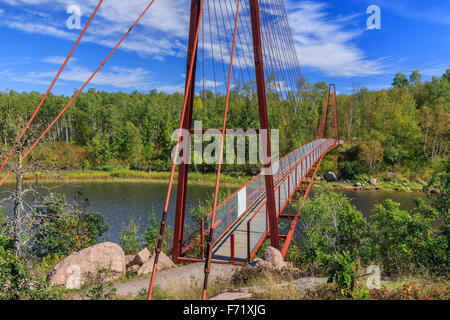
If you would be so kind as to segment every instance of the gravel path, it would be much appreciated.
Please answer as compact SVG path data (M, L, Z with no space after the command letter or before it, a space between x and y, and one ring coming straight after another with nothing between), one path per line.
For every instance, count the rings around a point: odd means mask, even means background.
M172 285L182 284L187 286L198 285L202 285L204 277L204 263L193 263L170 269L156 272L155 286L158 286L163 289L167 289ZM125 283L119 283L115 286L117 295L121 297L137 297L142 290L148 290L150 276L145 277L129 281ZM211 268L211 272L209 276L209 282L211 283L220 280L230 280L235 271L242 267L226 264L213 264Z

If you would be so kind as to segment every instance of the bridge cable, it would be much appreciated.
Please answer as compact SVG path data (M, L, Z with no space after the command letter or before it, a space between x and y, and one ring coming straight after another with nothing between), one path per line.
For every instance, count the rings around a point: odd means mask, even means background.
M53 121L41 135L28 150L22 157L22 160L26 159L31 152L42 139L59 119L64 113L67 109L75 100L84 89L90 82L94 77L110 58L120 45L130 33L145 14L156 0L152 0L123 37L120 40L105 59L94 72L78 91L72 98L69 102L61 111ZM4 184L11 174L12 172L11 170L3 179L0 183L0 188ZM17 163L16 165L14 168L17 168Z
M6 157L4 161L0 167L0 172L3 170L9 158L13 153L16 150L17 146L21 141L26 132L39 111L60 75L66 66L72 55L80 42L93 19L100 7L103 1L104 0L100 0L97 6L90 17L90 18L79 36L72 49L66 58L45 94L21 133L13 147L9 152Z
M191 85L193 85L192 80L193 71L195 55L194 53L197 52L198 43L200 27L203 11L204 4L204 0L202 0L199 13L198 23L196 27L193 51L193 53L191 57L189 73L188 74L188 78L185 90L185 95L178 134L172 166L168 189L166 197L164 209L157 238L157 247L155 251L155 257L152 272L149 288L147 299L151 300L154 283L157 269L157 265L159 257L161 250L163 239L165 233L166 221L171 192L173 184L174 177L176 165L176 158L179 152L179 148L181 136L182 129L185 117L187 104L188 95Z
M233 69L233 63L234 55L236 44L236 37L238 24L239 12L240 0L237 0L237 4L235 24L232 49L230 60L230 66L228 79L227 94L225 105L223 124L222 128L222 132L221 145L219 153L219 161L217 174L216 178L216 182L212 214L207 253L205 265L205 271L204 282L202 296L202 300L206 300L208 281L211 265L214 228L216 211L217 209L217 203L220 180L221 168L223 157L224 142L227 122L227 115L228 111L229 103L231 80Z

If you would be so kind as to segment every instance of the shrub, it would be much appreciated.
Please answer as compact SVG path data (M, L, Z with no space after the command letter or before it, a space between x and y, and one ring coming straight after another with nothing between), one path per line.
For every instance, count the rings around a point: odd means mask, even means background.
M302 211L300 218L300 225L303 232L296 243L299 247L300 255L299 260L296 264L300 266L307 266L308 264L318 262L318 258L322 255L331 255L337 253L341 254L345 251L349 252L353 259L357 256L363 244L363 240L367 233L367 224L361 212L351 205L348 198L341 194L335 193L328 189L324 189L314 195L311 199L306 201L303 207L295 208Z
M52 287L45 278L33 275L23 262L19 258L14 255L12 250L0 246L0 300L50 300L57 299L64 291L58 287Z
M421 268L440 275L448 275L449 270L448 239L440 231L439 225L438 212L428 205L421 199L416 199L417 208L410 213L399 209L399 204L387 199L383 204L375 206L375 212L371 219L371 239L373 246L373 258L384 266L384 271L387 275L394 276L404 273L409 273L412 268Z
M344 251L341 253L337 253L329 255L323 255L320 257L321 263L324 268L328 270L328 283L333 283L337 285L339 289L341 289L343 293L349 293L349 290L353 291L356 277L356 265L352 256L349 251Z
M74 252L98 243L100 238L109 228L105 221L103 216L97 213L88 212L88 202L76 200L71 206L67 206L64 196L52 194L44 199L43 208L39 209L43 218L36 225L32 231L32 250L35 255L39 257L44 257L50 255L66 256Z
M143 243L139 234L140 227L139 222L132 218L126 226L123 222L122 227L120 233L119 240L120 238L121 245L124 250L125 254L129 255L133 255L138 253Z
M156 215L152 213L149 217L149 223L147 229L143 231L143 236L147 247L152 253L156 248L156 243L159 231L160 224L157 220ZM165 234L162 245L162 250L165 252L169 252L170 246L167 240L172 238L172 232L170 226L166 226Z
M348 179L355 179L357 175L359 175L364 172L364 169L360 163L361 162L355 161L350 161L352 162L345 161L343 166L342 167L340 172L342 177Z

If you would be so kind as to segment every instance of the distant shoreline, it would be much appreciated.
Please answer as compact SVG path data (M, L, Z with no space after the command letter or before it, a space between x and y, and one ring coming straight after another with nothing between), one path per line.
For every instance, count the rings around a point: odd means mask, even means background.
M79 183L100 182L123 183L159 183L164 184L169 180L170 172L149 172L127 169L114 169L109 171L103 170L56 170L39 174L40 182L60 182L65 183L74 182ZM375 191L421 192L423 192L423 185L414 182L384 181L378 181L376 185L371 185L366 182L362 182L360 187L356 187L356 181L345 181L327 182L323 179L315 183L331 185L338 190ZM249 181L254 177L245 173L239 172L233 172L221 175L221 183L225 184L229 187L238 188ZM200 186L214 187L216 180L216 173L208 173L204 175L200 172L191 172L189 175L189 185ZM6 182L6 184L11 184L15 183L15 179L12 175ZM34 176L28 176L26 181L34 180ZM177 174L176 172L174 182L177 183Z
M54 170L47 173L38 173L40 182L60 182L64 183L73 182L83 183L96 182L133 183L167 183L170 177L170 172L148 172L126 169L114 169L109 171L97 170ZM209 173L205 174L197 172L191 172L189 175L189 185L213 187L216 181L216 173ZM221 181L222 185L237 187L241 186L253 178L252 176L242 173L221 174ZM15 184L15 176L13 174L4 184ZM31 181L35 179L34 175L27 176L25 181ZM177 173L176 171L174 183L177 183ZM4 175L0 175L0 179L4 177Z

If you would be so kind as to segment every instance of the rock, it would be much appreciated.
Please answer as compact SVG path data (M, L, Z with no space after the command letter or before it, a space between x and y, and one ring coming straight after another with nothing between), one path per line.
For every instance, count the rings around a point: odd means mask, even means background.
M321 181L322 180L320 176L316 176L315 179L317 181Z
M134 260L135 256L136 255L126 255L125 258L125 266L126 266L130 265L133 260Z
M377 179L375 178L371 178L368 183L371 185L375 186L376 184L377 186Z
M401 184L406 187L408 185L406 184L408 183L404 182Z
M267 248L265 253L264 260L270 262L277 270L281 270L282 268L286 267L286 263L283 258L280 251L270 246L270 247Z
M274 267L274 265L268 261L262 260L260 260L256 262L255 267L261 269L273 269Z
M136 265L141 266L145 263L150 259L151 253L148 248L144 248L135 256L131 263L131 265Z
M336 181L338 181L338 179L335 173L333 172L329 172L325 175L325 179L329 182Z
M161 252L158 260L157 271L161 270L168 269L175 267L175 265L169 257L162 252ZM146 274L150 274L152 273L155 256L154 254L150 259L141 266L138 271L138 275Z
M259 172L259 171L253 168L252 168L248 170L248 174L252 176L254 176L260 173Z
M126 270L127 274L137 274L140 268L140 266L136 265L132 265L126 268L128 269Z
M428 193L433 194L440 194L441 193L440 190L433 188L429 190Z
M111 242L104 242L81 250L68 256L55 266L49 275L49 279L52 284L64 285L69 289L74 289L78 288L89 278L94 277L101 272L107 270L110 274L109 280L116 279L125 274L125 254L120 246Z
M260 258L257 258L253 260L249 265L249 266L254 267L255 267L258 262L264 260Z

